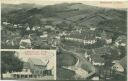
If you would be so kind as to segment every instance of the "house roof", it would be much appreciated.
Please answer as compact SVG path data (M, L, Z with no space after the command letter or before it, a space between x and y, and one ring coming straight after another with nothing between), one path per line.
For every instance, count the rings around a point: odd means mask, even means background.
M95 38L95 33L91 31L81 31L81 33L77 32L79 31L76 31L72 32L69 36L69 37L74 38L82 39L89 40L94 40Z
M125 43L127 43L127 37L123 35L121 36L119 36L116 40L116 42Z
M100 56L102 55L90 55L91 59L95 62L99 63L103 63L104 61L104 59Z
M110 53L110 49L112 49L108 46L104 47L94 49L95 53L95 54L102 55L107 54L105 53Z
M20 43L24 42L29 43L31 43L31 40L29 39L21 39Z
M122 58L119 62L125 69L127 66L127 56L126 56Z
M45 28L54 28L50 25L45 25Z
M45 66L47 63L38 58L29 58L30 61L35 65L40 65Z

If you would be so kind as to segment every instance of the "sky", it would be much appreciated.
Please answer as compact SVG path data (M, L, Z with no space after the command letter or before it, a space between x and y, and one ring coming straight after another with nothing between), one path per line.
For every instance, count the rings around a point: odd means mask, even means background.
M111 0L107 0L107 2L106 2L102 0L99 1L99 0L96 1L92 0L89 1L85 0L84 1L80 0L0 0L3 2L1 3L12 4L18 4L25 3L29 3L33 4L33 3L41 5L50 5L62 3L73 3L71 2L76 3L81 3L89 5L98 6L102 7L117 8L126 8L127 7L128 9L128 1L126 2L127 1L122 1L122 2L118 0L117 2L117 0L113 0L113 2L109 1Z
M56 51L54 50L19 50L21 51L16 51L15 55L20 59L25 62L27 62L29 58L35 58L43 60L41 61L45 61L49 60L48 66L50 67L48 68L52 68L53 66L56 67Z

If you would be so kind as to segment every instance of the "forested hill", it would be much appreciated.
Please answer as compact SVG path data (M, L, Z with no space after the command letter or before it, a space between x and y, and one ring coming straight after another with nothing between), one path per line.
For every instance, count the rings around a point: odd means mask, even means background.
M44 6L39 6L31 4L13 5L2 4L2 21L7 21L12 23L19 24L31 23L35 22L35 24L33 25L41 24L45 21L49 21L57 23L58 22L63 22L65 21L71 24L74 24L82 26L94 26L101 29L112 30L110 31L118 32L126 34L126 19L127 17L126 10L122 10L103 8L87 5L79 3L64 3L60 4Z

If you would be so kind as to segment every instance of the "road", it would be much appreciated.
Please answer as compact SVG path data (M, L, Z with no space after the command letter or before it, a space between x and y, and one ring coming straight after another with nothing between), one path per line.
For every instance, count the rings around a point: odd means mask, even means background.
M84 58L85 57L80 54L72 51L70 51L65 49L61 47L60 47L62 51L67 52L72 54L78 59L77 63L73 66L63 66L63 68L68 69L75 71L76 75L77 76L82 78L85 79L90 76L94 74L95 74L95 67L89 62ZM83 68L81 68L82 64L86 64L91 66L91 68L93 68L92 72L88 74L87 70L86 70Z

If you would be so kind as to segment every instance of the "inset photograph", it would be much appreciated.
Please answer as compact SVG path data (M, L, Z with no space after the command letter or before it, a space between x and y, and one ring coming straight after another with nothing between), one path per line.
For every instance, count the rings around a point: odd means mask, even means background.
M56 80L56 51L52 50L51 51L45 50L39 50L33 51L35 50L28 51L22 50L24 51L2 51L1 54L1 79L4 80Z

